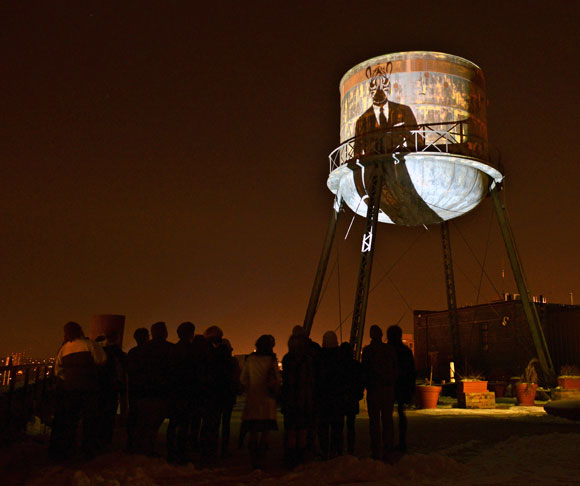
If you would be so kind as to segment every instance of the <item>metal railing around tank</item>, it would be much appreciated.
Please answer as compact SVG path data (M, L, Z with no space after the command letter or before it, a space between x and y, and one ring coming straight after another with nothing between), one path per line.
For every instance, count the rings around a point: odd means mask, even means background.
M6 436L25 429L27 423L35 417L39 417L42 423L46 423L50 421L54 404L54 364L37 364L0 366L0 436Z
M413 153L424 152L454 154L487 159L487 141L470 133L470 120L461 120L449 122L430 123L413 126L404 125L375 130L349 139L344 142L329 154L330 172L341 166L354 160L376 155Z

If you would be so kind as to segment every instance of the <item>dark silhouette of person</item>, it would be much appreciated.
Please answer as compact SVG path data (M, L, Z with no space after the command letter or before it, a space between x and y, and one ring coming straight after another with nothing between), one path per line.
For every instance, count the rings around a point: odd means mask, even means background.
M136 345L128 351L127 356L128 397L128 403L129 407L127 421L127 450L131 453L134 449L135 431L138 415L139 417L138 409L141 399L145 396L147 385L147 377L145 370L143 354L144 346L149 340L149 330L145 328L137 328L133 335Z
M200 434L203 412L205 389L207 355L209 351L209 346L205 338L202 334L196 334L193 339L192 345L194 372L194 383L193 387L194 391L192 399L192 406L190 432L189 438L192 451L199 452L200 448Z
M241 382L240 384L241 368L237 358L233 356L233 348L229 340L222 338L222 343L228 351L228 356L231 362L231 376L226 391L224 406L221 419L221 437L220 454L223 459L231 455L229 451L230 431L230 425L233 408L236 402L238 396L241 392Z
M200 443L201 461L203 465L212 466L217 462L219 439L219 428L223 410L226 402L232 374L232 365L228 350L222 341L223 333L219 327L211 326L203 333L208 345L205 366L203 389L203 411L200 435Z
M367 398L372 457L376 459L388 459L393 447L393 420L392 416L394 403L394 387L397 376L397 357L393 347L382 342L382 332L379 326L373 325L370 329L371 343L363 348L362 355L362 363L363 379L367 393Z
M405 405L410 404L415 390L416 373L413 354L409 347L402 342L402 329L397 325L392 325L387 330L388 345L393 347L397 356L398 374L395 384L395 399L397 403L398 411L399 450L402 452L407 452L406 431L407 433L407 419L405 413Z
M306 340L308 352L312 360L314 371L316 377L316 370L318 369L321 346L316 342L309 338L303 326L295 325L292 331L292 336L301 338ZM304 461L307 462L314 458L316 451L316 440L318 428L317 426L318 422L318 414L317 407L314 405L314 415L312 423L307 429L306 446L306 450L304 454Z
M282 362L281 410L284 417L285 445L285 462L288 467L292 468L304 462L307 445L307 432L314 427L314 399L315 371L313 358L309 348L308 339L305 334L299 332L291 335L288 341L288 353L283 357Z
M75 449L76 432L80 420L82 423L82 434L81 449L86 458L93 457L96 448L98 417L97 399L99 367L104 366L107 358L103 349L98 345L84 336L81 326L75 322L69 322L64 325L64 336L63 343L57 354L55 365L56 387L56 408L53 421L49 447L49 454L53 459L60 460L68 458Z
M143 345L142 360L146 382L143 395L139 401L137 422L135 432L135 441L134 445L137 451L152 456L157 456L155 448L158 431L165 418L168 417L168 411L171 393L176 382L171 369L174 344L167 341L168 332L164 322L156 322L151 327L151 340Z
M319 451L323 460L332 458L341 455L343 451L343 434L345 409L346 385L344 378L345 372L336 334L332 331L327 331L323 336L322 348L319 354L316 372L315 395L318 423L318 437Z
M169 463L185 464L188 460L187 453L188 437L190 428L195 390L195 367L192 342L195 334L195 325L188 321L180 324L177 329L179 340L173 347L171 358L172 373L175 381L171 394L171 402L169 410L169 422L166 437L168 459Z
M380 154L405 151L415 151L416 146L423 147L424 141L423 136L417 135L417 141L410 130L417 128L417 121L410 107L403 104L396 103L388 99L388 93L390 89L390 76L392 69L392 63L388 62L385 66L378 66L373 69L367 68L366 75L369 80L369 92L372 102L371 106L356 120L355 131L354 156L359 157L365 155Z
M107 357L106 363L100 374L99 406L100 416L98 432L98 444L99 448L103 449L110 446L113 440L113 432L116 424L117 410L120 404L121 420L124 421L127 413L127 355L122 350L119 344L120 336L117 331L112 331L106 334L103 348Z
M347 448L347 453L354 456L356 435L355 430L355 420L360 411L359 403L364 395L364 386L362 378L362 370L360 362L354 359L352 346L347 342L343 342L340 347L341 357L344 368L344 379L346 391L345 394L345 409Z

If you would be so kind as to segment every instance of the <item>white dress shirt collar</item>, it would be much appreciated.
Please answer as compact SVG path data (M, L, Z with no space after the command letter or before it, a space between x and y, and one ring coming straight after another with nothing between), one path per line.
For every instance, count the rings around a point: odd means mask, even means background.
M387 122L389 121L389 117L388 106L389 105L388 100L384 105L380 106L379 106L372 104L377 124L378 125L380 126L380 112L381 108L383 108L383 112Z

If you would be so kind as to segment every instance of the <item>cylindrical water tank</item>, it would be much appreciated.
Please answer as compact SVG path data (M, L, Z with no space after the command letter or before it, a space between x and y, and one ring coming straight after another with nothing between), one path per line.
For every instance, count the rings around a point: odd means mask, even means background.
M359 64L346 73L340 83L341 108L340 123L340 146L330 154L331 170L328 185L332 192L340 195L357 214L366 215L368 165L380 161L384 176L379 221L412 226L440 222L460 215L474 208L486 195L491 183L501 181L502 175L489 164L486 117L487 102L483 72L473 63L457 56L433 52L403 52L376 57Z
M487 158L486 92L483 71L470 61L453 55L431 52L403 52L376 57L357 65L345 74L340 83L341 106L340 135L341 142L355 136L356 121L370 106L369 86L373 80L382 77L389 83L386 87L388 100L410 107L417 124L438 124L463 120L469 120L469 131L464 134L469 139L475 141L471 155ZM432 134L431 138L435 138L437 134Z

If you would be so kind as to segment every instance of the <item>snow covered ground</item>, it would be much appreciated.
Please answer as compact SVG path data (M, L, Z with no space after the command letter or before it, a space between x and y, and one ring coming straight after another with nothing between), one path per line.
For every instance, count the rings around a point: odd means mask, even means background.
M417 410L409 413L409 431L410 453L389 464L368 458L368 420L359 420L357 445L361 457L343 456L327 462L315 462L292 471L283 470L280 463L280 442L272 444L270 464L265 471L251 471L247 464L247 450L234 451L234 457L216 469L199 469L193 466L171 466L162 459L126 454L119 450L102 455L87 463L80 462L63 465L50 464L45 458L45 444L32 438L7 450L0 450L0 470L4 471L1 485L24 484L35 486L183 486L192 484L207 485L295 485L418 484L433 485L458 483L479 485L524 484L580 484L580 424L547 415L541 407L513 407L506 410L475 410L455 409Z

